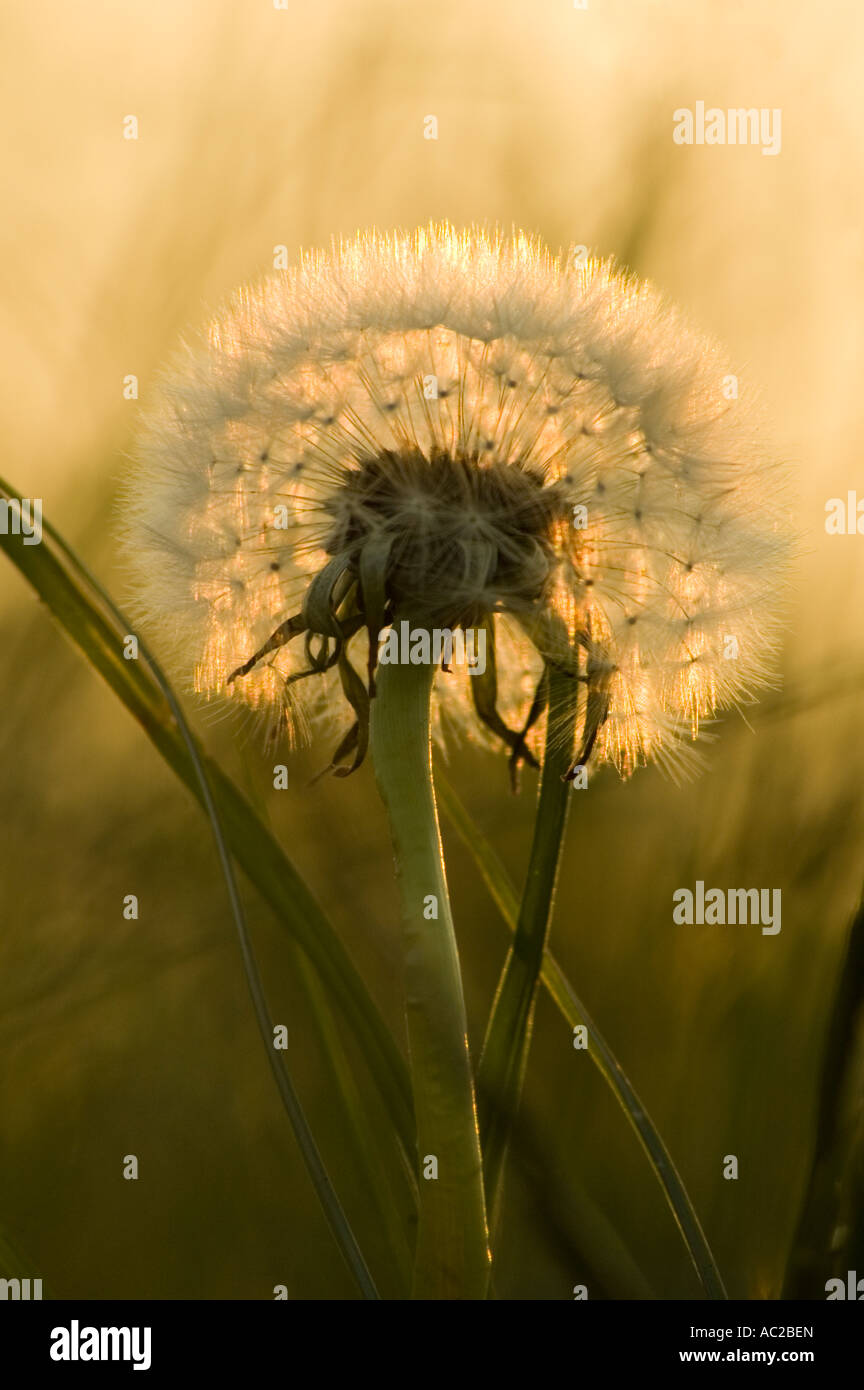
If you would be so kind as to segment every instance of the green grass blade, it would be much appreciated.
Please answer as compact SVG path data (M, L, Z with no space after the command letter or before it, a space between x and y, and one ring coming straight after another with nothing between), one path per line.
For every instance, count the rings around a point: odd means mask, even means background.
M365 1299L378 1300L378 1292L361 1250L324 1164L284 1059L277 1057L273 1042L275 1032L234 871L233 862L225 840L221 820L196 742L170 685L151 655L141 646L138 654L146 661L173 715L196 772L204 810L210 822L238 936L243 965L254 1010L272 1073L312 1184L337 1244ZM312 1001L312 1017L321 1032L324 1002L320 997L316 978ZM344 1081L344 1075L334 1057L333 1075L338 1089ZM356 1138L355 1111L351 1110L348 1136ZM121 614L112 606L113 614L120 620ZM64 544L64 551L70 559L72 554Z
M864 1252L864 1123L862 1119L862 1095L864 1091L864 902L860 903L853 919L838 980L820 1068L815 1144L805 1193L787 1265L782 1298L796 1300L824 1298L828 1279L839 1277L845 1286L848 1269L861 1270L861 1257Z
M547 671L548 709L547 733L538 804L524 894L517 918L514 935L494 998L480 1060L477 1083L484 1170L491 1225L494 1232L508 1148L518 1112L529 1051L537 993L549 929L556 880L573 787L562 779L571 763L577 686L572 678L550 667ZM569 742L562 738L565 728L571 731Z
M721 1275L696 1212L669 1152L623 1068L547 947L544 953L541 981L570 1028L585 1026L590 1042L589 1055L610 1087L646 1155L658 1181L707 1298L724 1300L727 1296ZM436 776L439 801L446 816L473 857L480 873L507 926L515 933L520 903L505 870L494 850L480 833L449 782L439 771Z
M24 546L18 536L1 535L0 543L73 641L92 662L138 720L165 759L210 814L228 883L248 967L248 940L225 843L308 956L354 1030L373 1075L379 1080L401 1146L404 1168L413 1174L413 1127L407 1069L389 1033L348 956L302 879L272 836L220 769L200 752L158 668L139 645L140 661L126 661L122 655L122 638L130 627L49 525L43 522L43 530L53 545ZM253 970L250 981L260 1025L263 998ZM287 1098L280 1080L280 1089L302 1131L304 1122L296 1107L296 1097ZM19 496L0 480L0 490L8 499ZM316 1161L304 1138L306 1160ZM271 1027L267 1055L273 1053Z
M370 1113L370 1106L377 1098L364 1099L356 1083L334 1015L315 971L299 947L293 947L306 998L315 1021L320 1043L320 1052L333 1087L340 1097L351 1143L351 1160L361 1177L376 1224L386 1239L392 1266L390 1273L396 1298L405 1299L410 1293L413 1259L413 1249L391 1185L384 1177L392 1163L392 1151L388 1142L392 1137L383 1109L380 1124L378 1115ZM399 1174L402 1188L406 1187L403 1174Z
M257 1021L272 1073L310 1178L336 1242L364 1297L377 1300L378 1293L360 1249L323 1162L289 1073L273 1046L274 1030L233 869L233 863L225 842L221 821L201 755L170 686L153 660L140 652L150 667L160 693L170 712L193 766L201 799L210 822L238 936L244 969ZM64 544L63 552L69 560L72 554ZM21 542L17 549L24 552L27 548Z
M416 1145L413 1141L413 1117L407 1068L387 1029L335 933L297 871L280 846L260 821L256 821L256 832L266 836L268 854L276 861L277 881L273 886L277 891L280 876L292 892L302 890L300 914L295 916L289 910L294 900L282 892L277 901L270 889L272 880L270 875L263 884L253 877L254 883L281 921L286 922L306 955L313 961L321 979L329 981L339 995L340 1005L349 1021L354 1020L356 1037L368 1043L370 1068L376 1058L384 1063L384 1082L380 1088L397 1122L397 1130L405 1173L410 1175L412 1196L417 1199L413 1171ZM114 620L120 635L128 630L128 621L95 578L46 519L42 526L65 558L71 571L88 586ZM160 691L171 691L153 656L139 639L139 650L145 661L145 676L148 666ZM214 764L205 759L212 775L215 770L225 791L237 798L245 813L248 805L242 795ZM356 992L358 1006L356 1019L350 1004L351 991ZM300 929L311 921L315 929L314 935L303 934ZM191 732L187 729L184 741L194 754ZM324 964L328 950L333 959L332 971ZM342 976L345 990L336 990L335 979ZM323 1010L327 1000L319 991L317 997ZM323 947L320 961L315 954L319 947Z

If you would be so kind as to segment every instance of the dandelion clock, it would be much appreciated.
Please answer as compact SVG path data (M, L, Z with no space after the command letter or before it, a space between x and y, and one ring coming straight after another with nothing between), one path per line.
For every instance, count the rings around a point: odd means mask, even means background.
M716 711L747 702L772 678L788 547L781 472L729 382L735 380L724 357L651 288L603 261L550 255L537 240L435 224L410 234L358 236L238 294L200 341L190 341L164 374L146 416L126 497L127 535L139 619L188 689L262 712L275 738L320 742L334 774L347 776L369 756L391 823L404 926L405 998L419 1165L435 1158L435 1180L419 1179L413 1294L421 1298L485 1298L501 1175L521 1087L568 803L592 766L609 763L625 776L652 760L678 776ZM540 795L525 894L481 1054L472 1062L436 812L431 747L467 738L504 752L514 784L522 767L540 767Z

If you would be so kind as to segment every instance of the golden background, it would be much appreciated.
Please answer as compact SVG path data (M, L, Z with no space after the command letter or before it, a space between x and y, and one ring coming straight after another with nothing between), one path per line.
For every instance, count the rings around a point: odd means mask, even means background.
M734 1297L777 1296L813 1145L816 1074L844 939L864 871L862 537L825 535L825 501L860 486L863 251L860 221L863 12L849 2L793 6L778 0L592 0L585 11L559 0L294 4L92 0L76 7L14 1L2 19L0 106L5 133L0 382L5 474L23 495L42 497L46 514L121 602L130 597L118 558L116 493L133 451L139 402L123 400L123 377L138 375L142 400L181 332L200 325L235 285L270 270L275 245L295 254L362 227L484 221L536 231L554 248L581 242L651 278L741 362L742 392L759 390L780 453L792 464L799 541L780 692L719 726L704 775L678 789L649 769L624 786L608 771L575 803L553 931L554 950L634 1081L677 1160ZM306 1180L258 1041L208 826L132 721L3 561L0 571L0 750L3 772L0 897L0 1227L58 1297L267 1298L283 1282L292 1298L355 1296ZM578 1281L599 1297L612 1283L635 1297L697 1297L697 1284L653 1176L603 1085L545 997L540 1005L499 1270L502 1297L567 1299ZM294 791L276 794L258 736L209 708L195 714L196 725L273 825L339 929L394 1027L401 1027L396 899L386 827L368 765L354 779L305 785L332 750L317 746L291 763ZM374 1261L377 1238L344 1162L321 1059L304 1047L304 1003L284 937L246 889L274 1015L289 1026L289 1059L339 1190ZM447 840L470 1014L478 1043L507 938L461 845ZM525 860L533 806L532 782L513 800L503 761L467 747L451 761L450 775L515 875ZM782 932L672 926L671 892L694 883L782 888ZM782 152L673 144L673 110L706 105L782 108ZM139 1181L122 1180L123 1155L139 1156ZM123 920L122 898L139 895L140 920ZM724 1155L738 1155L739 1181L723 1181ZM138 141L121 138L126 115L139 118ZM438 117L438 141L423 140L426 115Z

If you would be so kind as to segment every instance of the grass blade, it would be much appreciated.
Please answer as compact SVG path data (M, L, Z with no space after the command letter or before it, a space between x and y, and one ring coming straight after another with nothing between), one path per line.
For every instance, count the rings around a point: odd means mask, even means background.
M491 1223L494 1230L509 1142L517 1117L529 1051L538 986L551 917L554 892L572 789L563 779L572 759L573 732L568 743L561 738L564 729L574 730L577 687L574 679L550 667L547 671L548 709L546 747L526 885L513 937L493 1003L479 1065L477 1086L484 1168Z
M122 639L130 627L53 529L42 522L52 545L24 546L19 536L0 535L0 543L63 627L138 720L165 759L208 812L222 862L258 1018L273 1066L272 1031L233 876L228 847L290 931L333 993L365 1052L370 1069L382 1086L401 1146L404 1168L413 1173L413 1127L406 1067L389 1033L348 956L299 874L228 778L199 750L168 685L155 663L139 645L140 661L125 661L122 656ZM374 1296L373 1288L336 1205L291 1084L276 1062L274 1073L315 1183L342 1242L366 1295ZM0 480L0 494L20 501L14 490Z
M390 1273L396 1298L406 1299L410 1292L413 1258L413 1248L390 1182L385 1183L383 1177L392 1161L392 1154L384 1140L392 1138L386 1116L371 1115L370 1106L378 1097L364 1099L355 1081L335 1019L317 975L299 947L292 947L305 992L318 1032L321 1055L335 1091L339 1094L351 1143L352 1161L363 1180L375 1221L387 1241L391 1263ZM404 1174L399 1173L404 1188Z
M661 1137L624 1070L550 951L545 949L541 974L542 983L571 1029L580 1025L585 1026L590 1042L589 1055L610 1087L645 1153L658 1181L706 1295L709 1299L725 1299L727 1295L721 1275L697 1215L672 1158ZM492 847L480 833L449 782L439 771L436 776L439 801L446 816L473 857L480 873L507 926L515 933L519 912L518 899L504 867Z
M862 1117L862 1095L864 1091L864 901L852 919L821 1062L815 1145L806 1189L787 1266L782 1298L796 1300L824 1298L829 1278L838 1276L845 1287L848 1270L860 1270L864 1244L864 1121Z

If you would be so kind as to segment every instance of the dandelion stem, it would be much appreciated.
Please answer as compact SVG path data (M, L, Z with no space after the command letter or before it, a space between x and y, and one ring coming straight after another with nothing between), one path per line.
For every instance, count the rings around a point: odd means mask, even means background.
M572 790L570 784L562 780L572 760L578 685L571 677L549 666L547 674L549 696L546 745L531 853L517 925L494 999L480 1061L478 1083L485 1180L493 1229L498 1209L506 1155L518 1111L532 1032L535 1004L549 930L556 879Z
M432 776L430 729L430 702L435 665L393 664L380 667L371 721L371 746L377 781L390 820L402 906L406 1016L420 1165L419 1219L412 1297L416 1299L484 1299L488 1288L490 1261L480 1145L460 966L449 901Z

